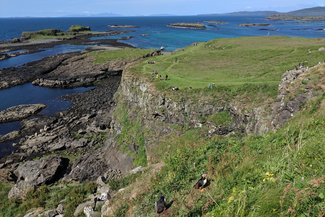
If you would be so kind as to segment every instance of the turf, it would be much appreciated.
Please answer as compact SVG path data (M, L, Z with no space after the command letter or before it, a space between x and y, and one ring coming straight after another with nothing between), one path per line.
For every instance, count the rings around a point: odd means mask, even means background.
M163 76L168 75L169 80L155 80L156 85L161 89L167 89L175 86L181 88L205 88L212 84L219 86L237 86L245 84L269 84L275 87L279 82L283 73L287 70L292 69L300 63L311 66L319 62L324 60L324 52L318 52L319 48L325 46L325 39L312 39L281 37L242 37L244 38L226 39L219 39L204 43L200 43L196 46L192 46L174 53L170 55L166 55L152 58L157 64L148 64L148 60L144 61L131 69L132 72L149 76L154 72L158 72L158 74Z

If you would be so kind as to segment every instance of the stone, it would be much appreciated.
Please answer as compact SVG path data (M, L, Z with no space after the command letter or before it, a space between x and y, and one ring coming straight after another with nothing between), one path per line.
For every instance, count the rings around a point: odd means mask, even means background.
M23 119L28 117L40 111L44 108L47 107L43 104L29 104L25 105L20 105L8 108L0 112L0 123L8 122L11 121L15 121Z
M88 140L84 138L82 138L76 141L74 141L71 143L71 147L74 148L80 148L84 147L88 144Z
M109 200L107 201L103 204L103 205L101 209L101 215L102 217L113 216L113 210L110 205L111 205Z
M64 214L64 208L63 204L59 204L56 209L57 213L60 214Z
M95 205L94 201L92 200L93 201L88 201L78 205L74 213L74 215L75 217L80 216L83 212L84 214L84 209L87 207L94 207Z
M45 211L41 216L46 217L56 217L58 213L57 212L56 210L47 210L49 211Z
M17 177L17 181L10 191L8 195L9 199L23 199L29 191L40 185L45 184L49 184L53 183L61 178L64 174L69 164L69 160L64 158L56 157L48 157L50 158L45 158L38 160L32 161L28 161L19 165L17 169L14 171L14 175Z
M136 174L144 171L144 168L142 166L138 166L140 167L137 167L130 171L130 174Z
M322 47L317 50L320 52L321 52L325 51L325 47Z
M38 208L30 210L23 216L26 217L39 217L42 213L44 210L43 208Z

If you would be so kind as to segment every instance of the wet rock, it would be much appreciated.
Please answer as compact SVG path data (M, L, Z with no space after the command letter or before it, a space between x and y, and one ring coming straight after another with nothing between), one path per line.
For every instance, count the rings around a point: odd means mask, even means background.
M28 117L40 111L44 108L47 107L43 104L31 104L27 105L22 105L11 107L5 110L0 112L0 123L8 122L13 121L20 120Z
M45 184L49 184L53 183L63 177L64 174L68 166L68 159L57 157L49 157L51 158L46 158L39 160L32 161L28 161L19 165L18 167L14 172L15 176L17 177L17 181L14 187L10 191L8 195L9 199L23 199L29 191L40 185Z

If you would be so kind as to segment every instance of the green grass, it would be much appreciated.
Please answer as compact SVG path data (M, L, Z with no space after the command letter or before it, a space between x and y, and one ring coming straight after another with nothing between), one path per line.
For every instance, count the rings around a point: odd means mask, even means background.
M145 55L154 51L155 50L149 49L144 49L126 48L122 48L124 49L109 51L95 51L90 53L89 55L95 58L95 63L100 64L101 64L114 60L119 60L130 61L135 60Z
M223 112L218 112L208 117L207 120L215 124L216 125L221 126L219 125L225 126L229 126L233 121L232 117L228 111L221 111Z
M8 184L0 182L0 217L10 217L14 216L17 217L24 216L30 209L42 207L46 209L44 210L54 209L61 203L63 203L65 208L64 213L65 216L72 216L77 206L85 200L89 194L94 193L96 186L94 183L72 184L68 184L64 183L51 186L42 186L33 192L29 193L24 201L20 202L9 201L7 197L11 186Z
M117 140L120 150L130 155L133 159L133 164L136 166L147 166L147 158L145 144L145 131L143 130L141 121L139 116L137 117L131 116L126 108L126 104L120 101L114 112L116 118L118 122L121 126L121 133L118 135Z
M73 32L83 32L88 31L90 32L91 30L89 26L76 25L72 25L72 27L71 25L68 31Z
M154 215L152 204L157 198L160 192L166 195L168 200L174 199L173 206L168 210L169 216L296 216L322 216L325 208L325 157L325 110L324 97L320 97L308 106L283 128L275 132L269 133L263 136L239 136L205 138L202 133L203 129L196 129L186 132L181 136L171 138L165 142L173 145L169 150L164 150L164 156L165 168L155 177L151 178L151 183L148 188L150 192L143 192L132 204L136 206L135 215L140 217ZM211 180L211 185L202 193L193 189L194 184L203 172L207 172Z
M213 83L216 87L221 86L226 86L233 87L245 85L269 85L276 89L283 73L287 70L294 68L295 65L302 63L311 66L324 59L323 53L318 51L319 48L325 45L325 39L311 39L280 37L242 37L244 38L226 39L219 39L189 47L169 55L161 56L152 58L157 64L147 64L148 59L133 67L130 71L137 74L143 74L151 78L152 72L156 71L163 76L168 75L170 79L166 81L154 80L157 87L161 89L167 89L174 86L181 88L206 88Z

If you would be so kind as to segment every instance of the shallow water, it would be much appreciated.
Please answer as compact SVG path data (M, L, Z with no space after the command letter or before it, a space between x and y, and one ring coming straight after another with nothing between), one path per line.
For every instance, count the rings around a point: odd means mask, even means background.
M60 89L46 88L32 85L31 82L27 84L21 85L6 89L0 91L0 110L3 110L13 106L24 104L32 104L41 103L46 105L47 107L38 114L49 116L61 111L67 110L71 106L70 102L62 99L61 97L65 95L83 92L90 90L93 87L85 87L66 89ZM20 127L19 122L14 122L10 123L0 124L0 136L13 130L18 130Z
M70 94L78 93L87 91L93 89L93 87L85 87L66 89L59 89L47 88L35 86L30 83L22 85L16 86L8 89L0 90L0 111L10 107L23 104L29 104L42 103L48 106L38 114L49 116L61 111L67 110L71 106L70 102L61 98L63 96ZM4 123L0 124L0 136L16 130L20 130L21 126L19 121ZM13 141L9 141L0 143L0 158L14 150L12 146Z
M59 45L55 46L52 48L48 48L43 50L39 52L28 54L19 55L19 56L0 61L0 69L12 67L17 67L27 63L35 61L40 60L47 57L59 54L75 52L86 50L85 49L90 46L82 45L75 45L65 44L63 45Z

